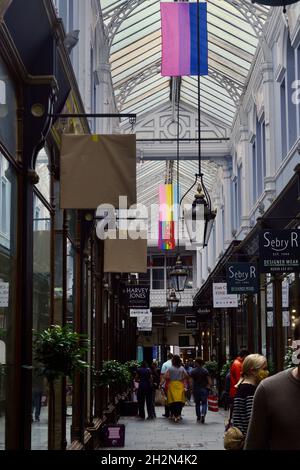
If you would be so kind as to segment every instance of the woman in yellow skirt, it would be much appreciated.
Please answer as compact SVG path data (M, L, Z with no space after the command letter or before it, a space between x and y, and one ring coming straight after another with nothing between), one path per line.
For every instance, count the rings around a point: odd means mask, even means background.
M170 411L170 413L175 423L176 422L180 422L182 409L185 403L185 392L184 381L188 381L189 377L183 366L182 366L180 357L178 355L174 355L172 359L172 365L166 373L166 379L169 380L169 384L167 394L167 401Z

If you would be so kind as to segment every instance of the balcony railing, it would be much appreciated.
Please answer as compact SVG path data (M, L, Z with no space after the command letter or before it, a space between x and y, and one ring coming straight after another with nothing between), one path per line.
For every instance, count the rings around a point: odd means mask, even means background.
M151 290L150 297L150 307L165 307L167 306L166 302L167 292L166 290ZM193 299L196 294L198 290L199 289L186 289L185 291L180 293L181 300L179 304L179 307L183 307L192 306L193 304Z

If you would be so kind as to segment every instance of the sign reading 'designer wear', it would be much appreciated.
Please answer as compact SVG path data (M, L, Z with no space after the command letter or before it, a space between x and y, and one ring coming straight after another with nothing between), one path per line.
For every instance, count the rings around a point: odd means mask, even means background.
M253 293L253 294L258 292L258 269L256 264L236 262L237 263L231 263L226 266L227 282L227 290L229 294Z
M227 291L227 283L213 283L213 307L216 308L231 308L238 307L238 299L236 294L228 294Z
M130 286L126 286L126 302L129 309L149 309L150 287L151 286L145 286L134 285Z
M300 230L296 229L288 229L286 230L264 230L260 233L259 238L260 272L300 272Z

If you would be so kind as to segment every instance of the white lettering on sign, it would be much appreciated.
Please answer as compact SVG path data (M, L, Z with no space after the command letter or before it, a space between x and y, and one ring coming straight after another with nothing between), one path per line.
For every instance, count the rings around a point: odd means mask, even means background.
M138 287L136 288L127 288L127 293L129 294L129 298L132 299L146 299L149 288L143 288Z
M130 309L130 317L137 317L146 315L150 314L151 310L149 309Z
M280 252L285 251L289 246L292 248L298 248L298 233L296 232L291 232L290 237L290 239L286 240L281 239L277 237L273 238L270 237L271 232L265 232L263 235L265 241L264 242L264 247L272 249L273 251Z
M213 283L213 304L214 308L231 308L238 307L238 299L236 294L227 294L227 283Z

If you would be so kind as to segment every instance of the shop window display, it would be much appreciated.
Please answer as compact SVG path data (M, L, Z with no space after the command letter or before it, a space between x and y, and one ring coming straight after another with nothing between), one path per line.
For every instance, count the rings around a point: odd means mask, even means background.
M5 416L7 393L7 382L9 367L12 367L11 350L13 343L13 317L15 309L15 289L14 289L16 273L16 258L17 254L16 243L17 191L16 180L16 176L13 169L2 153L0 153L0 449L5 449Z

